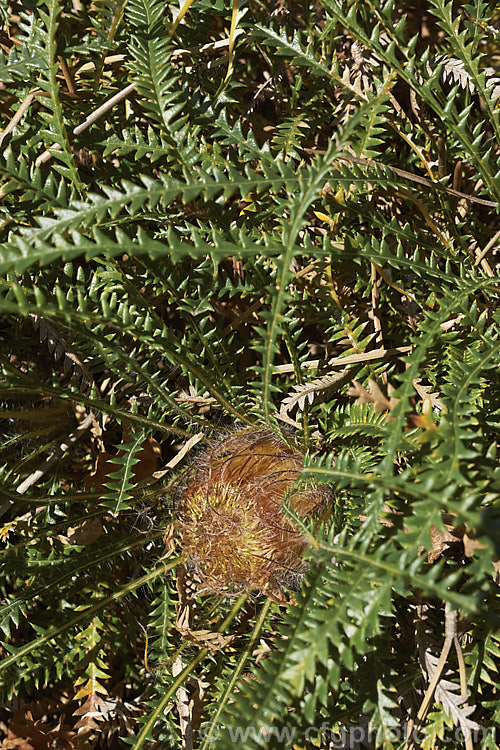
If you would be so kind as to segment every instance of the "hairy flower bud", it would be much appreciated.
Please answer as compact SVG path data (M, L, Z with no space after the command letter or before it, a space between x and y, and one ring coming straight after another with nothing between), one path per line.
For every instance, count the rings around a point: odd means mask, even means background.
M208 590L231 595L244 591L259 590L272 596L279 596L283 585L292 583L303 571L302 558L306 543L303 535L282 508L284 498L298 515L310 516L323 506L329 494L326 487L293 487L303 470L303 454L289 447L269 430L250 428L235 433L212 445L200 458L193 476L182 495L179 505L179 529L185 563L196 573Z

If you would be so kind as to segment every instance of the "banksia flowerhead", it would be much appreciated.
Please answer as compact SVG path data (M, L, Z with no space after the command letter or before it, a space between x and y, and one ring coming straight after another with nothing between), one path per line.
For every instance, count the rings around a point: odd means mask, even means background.
M263 429L250 428L235 433L214 444L202 455L192 478L182 495L179 505L179 529L185 562L209 590L230 595L257 589L272 596L280 596L282 586L293 582L303 569L302 556L306 546L303 535L281 508L285 495L291 508L301 516L310 516L322 507L329 495L326 487L293 487L303 468L303 455L288 446L271 432Z

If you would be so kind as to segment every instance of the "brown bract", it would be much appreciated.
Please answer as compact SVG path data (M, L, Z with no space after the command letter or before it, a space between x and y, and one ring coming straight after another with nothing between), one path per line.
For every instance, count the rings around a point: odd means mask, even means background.
M189 568L194 571L208 590L231 595L244 591L259 590L271 596L280 598L283 586L294 582L303 570L302 558L306 544L304 536L282 508L285 497L293 511L302 516L311 516L325 504L329 493L324 486L294 487L303 469L303 455L266 430L250 428L235 433L212 445L200 458L192 479L183 493L179 505L179 527L184 559Z

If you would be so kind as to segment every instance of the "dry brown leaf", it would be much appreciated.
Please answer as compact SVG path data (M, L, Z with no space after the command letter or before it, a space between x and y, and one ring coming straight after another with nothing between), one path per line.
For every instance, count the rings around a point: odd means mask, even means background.
M440 410L444 410L444 405L440 399L438 392L431 392L432 385L431 387L430 385L426 386L421 384L421 378L417 378L412 381L412 385L422 401L429 399L432 407Z
M463 536L464 552L467 557L474 557L474 550L481 550L486 549L485 545L480 542L472 536L467 533L466 532Z
M108 741L114 734L131 736L134 732L135 714L141 713L138 704L108 697L103 698L94 694L84 704L73 713L74 716L82 716L75 726L78 730L75 750L89 750L95 746L98 738L102 747L115 746Z
M15 713L9 726L7 738L3 740L0 746L1 750L49 750L55 747L65 750L78 750L82 747L79 742L75 743L76 733L68 726L63 723L64 714L60 719L58 724L54 727L49 727L40 720L34 721L31 711L20 710Z
M216 651L226 647L234 639L234 635L226 636L217 631L203 630L192 630L176 627L176 630L181 634L184 639L201 647L206 648L212 651Z
M101 537L104 532L101 521L95 518L86 520L80 527L68 527L66 536L60 535L57 538L67 544L87 546L91 544L99 538Z
M268 643L262 639L260 639L259 646L252 651L252 655L255 659L257 664L272 650Z
M435 527L431 525L430 534L432 549L427 555L427 559L429 563L435 562L445 551L458 542L463 542L463 554L467 557L473 557L476 551L486 550L486 546L475 538L475 534L474 530L467 530L464 525L455 526L453 523L455 519L454 514L448 513L443 513L442 518L444 525L444 530L439 530ZM492 576L495 583L500 586L500 560L492 560L493 571ZM421 547L419 551L420 555L425 552L425 548Z
M175 625L175 629L181 634L183 638L197 645L208 649L212 651L220 650L229 644L233 639L235 635L225 636L221 632L206 630L192 630L189 623L190 617L190 608L187 604L180 612Z
M485 550L487 546L478 541L474 536L474 530L464 533L463 537L464 551L466 557L473 557L476 551ZM492 575L494 583L500 586L500 560L492 560L493 571Z
M93 691L87 698L83 704L73 712L73 716L82 716L75 725L75 729L86 731L100 729L99 722L105 718L103 711L107 706L106 701Z
M433 563L449 548L451 544L458 543L461 539L461 535L451 526L445 524L445 528L443 531L436 528L435 526L431 526L430 531L430 535L432 550L428 553L427 558L429 563Z
M368 390L357 381L353 381L353 386L347 391L347 395L356 397L356 403L361 404L365 404L370 403L374 404L374 412L389 411L397 405L398 399L392 398L391 394L395 391L392 386L388 385L387 387L389 398L384 395L377 383L373 379L368 379Z

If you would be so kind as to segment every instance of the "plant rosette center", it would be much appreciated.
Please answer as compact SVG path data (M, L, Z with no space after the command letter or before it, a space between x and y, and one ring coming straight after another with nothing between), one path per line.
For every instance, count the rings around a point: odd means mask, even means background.
M302 559L306 544L303 534L282 509L285 498L293 511L304 517L314 515L325 503L329 491L323 486L295 486L303 470L303 455L266 430L250 428L240 431L213 444L199 459L193 475L180 500L178 522L184 561L189 569L197 575L207 590L232 595L248 590L259 590L272 596L280 596L284 586L290 586L299 581L305 566Z

